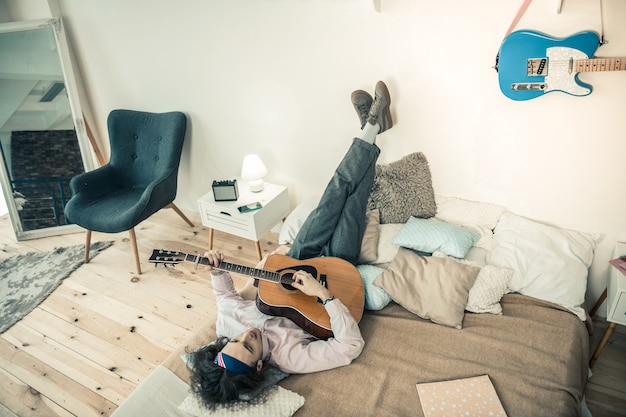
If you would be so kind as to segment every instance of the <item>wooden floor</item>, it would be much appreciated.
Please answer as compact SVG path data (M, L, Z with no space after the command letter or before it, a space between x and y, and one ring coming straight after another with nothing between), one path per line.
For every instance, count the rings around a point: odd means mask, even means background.
M171 240L183 248L204 251L208 243L208 230L202 227L198 214L187 213L197 227L190 228L172 210L162 210L136 230L144 274L137 276L127 234L109 235L94 233L92 240L115 240L114 245L98 255L88 264L82 266L63 282L61 286L30 314L0 336L0 416L72 416L85 417L110 415L151 371L174 350L185 342L215 309L215 301L210 288L208 274L196 271L189 265L173 269L153 268L147 261L153 248L159 248ZM626 416L626 328L618 326L609 344L596 364L587 388L587 402L594 417ZM0 217L0 261L16 254L34 251L48 251L55 247L82 244L85 235L81 233L19 242L15 241L8 216ZM214 246L225 252L227 260L247 265L256 265L255 243L216 232ZM277 235L271 232L260 243L264 254L276 249ZM606 327L606 322L597 319L592 342L592 351ZM245 285L245 279L239 278L236 285Z
M85 417L110 415L151 371L173 351L184 343L215 309L215 301L210 287L208 273L195 271L191 264L170 269L155 268L147 262L153 249L162 247L167 240L204 251L208 245L208 230L202 226L198 215L188 214L197 227L191 228L171 210L162 210L136 229L143 275L137 275L134 270L134 261L127 233L112 235L93 233L92 241L115 240L114 245L74 272L35 310L0 336L0 416L74 416ZM34 251L47 251L56 247L84 244L85 233L81 233L19 242L15 242L9 218L0 216L0 261L16 254ZM224 252L228 261L253 266L258 262L254 242L215 232L214 247ZM261 243L262 252L270 252L276 247L277 235L270 233ZM246 283L244 278L238 278L238 287Z
M626 416L626 327L617 325L606 347L592 369L593 376L589 380L586 391L587 403L593 417L617 417ZM607 327L607 322L604 318L594 317L594 331L590 341L590 350L592 355Z

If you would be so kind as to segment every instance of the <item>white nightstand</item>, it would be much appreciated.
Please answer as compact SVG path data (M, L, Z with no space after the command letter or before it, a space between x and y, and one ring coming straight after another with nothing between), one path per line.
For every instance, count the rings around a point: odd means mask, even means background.
M239 198L235 201L215 201L212 191L198 199L199 208L203 225L209 228L209 250L213 245L213 234L215 229L227 233L255 241L258 258L262 259L259 239L285 218L289 212L289 203L287 187L266 182L263 190L259 192L251 192L246 182L242 181L238 186ZM246 213L240 213L237 207L259 201L263 207L257 210Z
M609 279L607 288L595 305L599 307L603 299L606 298L607 306L607 320L609 324L599 344L594 353L590 362L591 368L602 352L617 324L626 326L626 269L619 265L616 267L611 265ZM613 259L626 255L626 243L622 242L617 242Z

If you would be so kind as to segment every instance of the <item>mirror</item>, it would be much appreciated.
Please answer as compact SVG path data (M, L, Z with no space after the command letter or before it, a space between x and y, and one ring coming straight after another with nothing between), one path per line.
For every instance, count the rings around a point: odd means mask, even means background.
M70 56L61 18L44 20L19 22L0 24L0 183L17 240L23 240L75 232L83 229L67 223L63 211L65 204L71 195L68 181L75 175L93 169L95 164L80 104Z

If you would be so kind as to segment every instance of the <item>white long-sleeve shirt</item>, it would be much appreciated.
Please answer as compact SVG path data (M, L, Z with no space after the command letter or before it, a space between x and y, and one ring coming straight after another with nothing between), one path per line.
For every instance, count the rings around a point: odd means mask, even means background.
M216 332L218 336L234 337L253 327L262 331L263 359L287 373L308 373L326 370L350 364L363 351L364 343L358 325L344 304L338 298L326 303L325 307L330 317L332 331L334 336L326 340L320 340L313 337L287 318L269 316L259 311L253 300L245 300L236 292L230 273L211 274L213 288L217 301L218 313L216 325Z

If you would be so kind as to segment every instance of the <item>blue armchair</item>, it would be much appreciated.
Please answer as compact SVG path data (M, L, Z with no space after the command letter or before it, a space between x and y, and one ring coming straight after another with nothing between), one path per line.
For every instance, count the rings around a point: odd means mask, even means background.
M186 129L186 117L182 112L151 113L128 110L113 110L108 117L107 123L109 135L111 157L109 163L95 170L78 175L69 182L72 195L65 208L65 215L69 221L87 229L85 256L85 262L88 262L91 232L116 233L128 230L135 257L137 273L141 275L141 270L134 228L141 222L164 207L172 208L193 228L193 224L173 203L177 190L177 176Z

